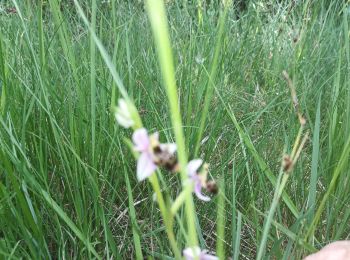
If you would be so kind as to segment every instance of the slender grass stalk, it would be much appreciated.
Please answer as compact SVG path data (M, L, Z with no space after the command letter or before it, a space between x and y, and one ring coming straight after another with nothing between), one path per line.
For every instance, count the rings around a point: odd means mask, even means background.
M218 197L217 210L217 219L216 223L217 227L217 232L216 249L216 253L220 260L221 259L225 259L225 243L224 245L225 237L225 187L225 183L224 179L222 179L219 184L220 190Z
M344 9L347 8L347 11L343 11L343 21L344 39L344 43L345 55L347 63L346 65L347 67L347 71L350 71L350 45L349 40L350 42L349 31L349 23L348 19L349 15L349 3L345 4L344 2ZM347 106L347 110L346 108L347 113L346 116L347 120L345 132L350 134L350 85L349 74L347 74L347 79L345 84L347 87L347 101L346 99Z
M272 203L267 217L265 221L262 236L259 247L256 259L259 260L263 259L266 252L266 245L272 221L273 221L274 215L285 186L292 172L290 172L293 168L308 137L308 134L305 135L302 140L301 139L303 127L303 125L301 125L293 147L293 155L290 159L292 164L288 168L290 169L284 169L285 166L282 164L278 177L274 195Z
M39 42L39 50L40 62L42 73L45 66L45 58L46 60L45 53L44 35L43 16L43 0L40 0L40 5L38 13L37 22L38 20L38 24Z
M232 230L231 238L232 244L232 248L235 248L235 242L236 244L235 238L237 230L237 225L236 227L237 221L237 213L236 194L237 177L235 169L235 164L233 160L232 165L232 207Z
M274 220L272 220L271 224L275 226L275 228L283 233L288 237L290 238L298 244L303 246L303 248L312 253L317 251L317 249L310 244L304 241L304 239L299 236L295 233L293 232L282 224ZM266 218L268 216L262 212L258 209L254 207L253 207L258 213L260 215Z
M318 162L320 150L319 137L320 133L320 122L321 100L321 95L319 98L316 115L314 126L313 135L313 141L312 139L313 147L312 155L311 172L310 185L308 199L308 207L311 209L310 216L308 219L309 223L311 223L312 218L314 215L316 200L316 189L318 173Z
M164 3L162 0L147 0L147 10L153 32L157 49L159 61L168 98L170 109L172 125L173 125L176 141L179 161L181 174L182 184L184 187L188 184L187 180L188 180L186 168L187 162L187 157L182 127L182 121L178 101L178 97L175 78L174 65L168 29ZM186 196L185 207L187 222L187 226L189 233L189 240L188 242L189 246L197 246L198 242L197 233L195 227L195 212L192 195Z
M211 69L208 82L206 87L206 91L204 101L204 105L201 114L200 124L197 136L194 155L197 156L199 151L201 141L205 126L206 119L208 115L210 104L214 90L216 74L219 63L219 58L221 53L222 47L223 36L225 28L225 24L228 11L232 1L228 0L224 7L224 11L220 15L218 30L218 34L217 34L214 54L212 60Z
M242 129L238 123L235 115L230 105L226 104L222 96L218 90L214 85L213 87L227 113L232 121L237 130L240 137L244 142L250 152L266 176L274 187L276 188L277 182L276 178L265 161L263 159L258 153L255 148L247 133ZM299 213L295 205L287 193L283 192L282 197L283 200L286 204L295 217L299 217ZM206 72L211 83L211 85L215 83L210 80L210 76L206 70Z
M333 173L331 181L328 188L321 201L316 212L312 222L306 234L305 240L311 239L312 235L313 236L321 217L321 215L327 202L335 188L336 188L336 184L339 177L348 163L349 163L350 149L350 136L349 136L346 143L345 144L338 163Z
M236 232L235 241L233 249L233 260L237 260L239 259L240 251L240 241L241 237L242 219L242 213L240 212L239 211L237 217Z
M6 91L7 85L5 65L5 51L3 47L1 31L0 33L0 74L1 78L0 85L0 113L1 115L4 114L5 110L6 100Z
M83 21L88 28L97 48L99 49L101 55L111 74L113 79L115 82L122 97L127 100L130 101L130 99L123 83L119 75L116 70L115 66L102 43L91 26L83 10L77 0L74 0L74 3L77 9L77 10Z
M61 9L57 0L50 0L48 1L51 7L54 22L58 27L58 33L60 41L63 51L64 55L66 56L68 61L68 65L72 74L75 84L78 84L79 81L76 70L78 66L77 65L75 56L71 47L70 49L69 39L69 35L66 22L62 17Z
M174 216L183 204L187 197L188 196L192 193L193 189L193 187L189 185L188 184L176 198L174 202L172 203L171 208L171 214Z
M103 59L108 68L117 87L121 95L130 105L131 112L135 121L135 125L137 128L142 126L141 118L136 110L136 108L131 104L133 104L120 77L116 70L115 66L102 43L91 26L82 9L80 5L77 1L78 0L74 0L74 3L77 9L77 10L83 21L88 28L97 48L98 48ZM111 110L113 111L114 107L112 106L115 104L115 100L113 98L111 101ZM115 95L114 88L112 88L112 97L116 96Z
M58 215L67 225L71 230L81 241L85 245L87 250L93 254L97 259L101 259L101 258L87 238L76 225L72 220L57 203L46 191L42 189L41 185L31 176L25 166L21 166L25 179L35 190L41 197ZM28 203L28 197L26 198L27 195L24 195L22 191L21 185L17 182L16 177L14 174L14 169L10 162L4 155L2 151L0 151L0 159L5 168L6 169L14 188L16 189L19 200L24 214L25 221L30 221L29 227L34 230L32 234L31 233L31 239L35 238L32 235L35 234L35 236L42 234L41 228L36 217L33 214L35 213L32 207ZM12 162L16 167L16 169L20 162ZM17 160L14 157L13 160ZM30 166L29 161L28 164Z
M197 15L198 23L198 27L201 27L203 24L203 13L202 8L203 10L202 4L202 0L197 0Z
M284 173L282 169L281 169L277 180L274 197L267 217L265 222L261 240L260 243L256 259L259 260L263 259L266 251L266 245L269 232L272 221L281 195L289 176L290 175L284 174Z
M48 193L43 190L42 191L42 195L43 197L46 201L53 209L65 222L71 229L75 234L86 246L90 253L91 252L96 258L97 259L101 259L101 258L92 245L88 240L77 227L74 223L52 198Z
M96 21L97 5L96 0L92 0L91 27L92 32L90 38L90 85L91 113L91 146L93 165L95 165L95 157L96 137L96 47L93 36L93 33L95 33L96 27Z
M124 176L126 183L128 195L129 205L128 209L129 209L130 216L134 243L136 254L136 259L139 260L143 259L143 255L141 245L139 228L137 223L135 207L134 206L134 201L132 193L132 191L128 175L126 169L124 171Z
M152 185L154 192L155 190L156 197L162 217L163 218L166 230L171 247L175 256L175 259L181 259L181 253L178 247L175 236L173 230L173 216L172 216L170 211L166 206L161 190L158 179L156 174L153 174L149 179L149 180Z

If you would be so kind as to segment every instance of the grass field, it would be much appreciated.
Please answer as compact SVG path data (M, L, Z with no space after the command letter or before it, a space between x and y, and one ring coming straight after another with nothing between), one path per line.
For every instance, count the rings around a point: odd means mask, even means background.
M117 125L111 108L123 94L123 87L138 109L144 125L151 132L159 131L161 142L177 142L180 164L199 157L209 163L209 175L219 183L219 193L208 203L188 195L185 208L181 206L174 216L173 230L177 247L181 250L196 243L225 259L300 259L333 240L349 239L350 225L350 53L349 26L350 6L347 1L310 0L302 1L250 1L245 5L223 1L169 1L165 4L172 54L167 47L167 31L158 15L158 0L147 0L148 8L140 1L0 0L0 233L0 259L174 259L174 251L167 237L169 227L154 199L152 185L147 181L137 182L135 160L126 141L133 133ZM162 171L157 174L167 206L181 192L181 179L178 174ZM290 174L282 171L281 165L283 154L294 155L301 140L306 141ZM306 120L304 127L299 126L298 110ZM290 76L290 82L283 77L283 70Z

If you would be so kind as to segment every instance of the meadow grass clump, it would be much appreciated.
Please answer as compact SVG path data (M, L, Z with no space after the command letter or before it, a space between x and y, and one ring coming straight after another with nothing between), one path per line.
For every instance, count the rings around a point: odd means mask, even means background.
M197 257L205 259L216 256L222 259L301 259L333 240L349 239L349 225L350 89L349 4L345 1L247 1L244 5L234 1L130 1L4 0L0 4L0 254L5 259L97 258L120 259L172 259ZM210 180L216 180L218 195L212 196L207 190L216 187Z

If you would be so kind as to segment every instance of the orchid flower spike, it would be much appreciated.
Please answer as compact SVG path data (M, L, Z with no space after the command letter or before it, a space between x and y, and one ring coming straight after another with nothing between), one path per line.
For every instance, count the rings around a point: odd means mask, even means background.
M201 191L203 189L201 188L206 188L207 183L206 185L207 176L206 172L199 174L198 171L203 162L201 159L194 159L196 160L192 160L188 163L187 168L188 175L193 182L194 184L194 192L199 199L205 201L209 201L210 197L203 195Z
M172 143L167 144L163 144L159 143L159 135L157 132L149 136L145 128L140 128L135 131L132 138L133 140L135 150L140 153L137 163L137 177L139 181L141 181L151 176L158 167L158 166L162 166L168 168L176 164L176 159L175 161L173 157L176 150L176 145Z
M119 124L125 128L128 128L134 126L135 123L132 117L129 107L127 103L128 102L123 99L119 99L118 102L118 106L116 109L115 116L116 120Z
M203 260L218 260L219 258L213 255L208 254L205 252L207 252L206 250L202 250L198 247L190 248L191 247L184 249L183 252L184 258L187 260L192 260L196 259Z

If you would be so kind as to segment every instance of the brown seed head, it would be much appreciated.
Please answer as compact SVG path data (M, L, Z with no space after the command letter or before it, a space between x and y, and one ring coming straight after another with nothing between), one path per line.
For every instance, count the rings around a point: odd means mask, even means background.
M292 171L294 164L293 166L293 162L290 156L286 154L286 155L283 156L282 167L284 172L289 173Z

